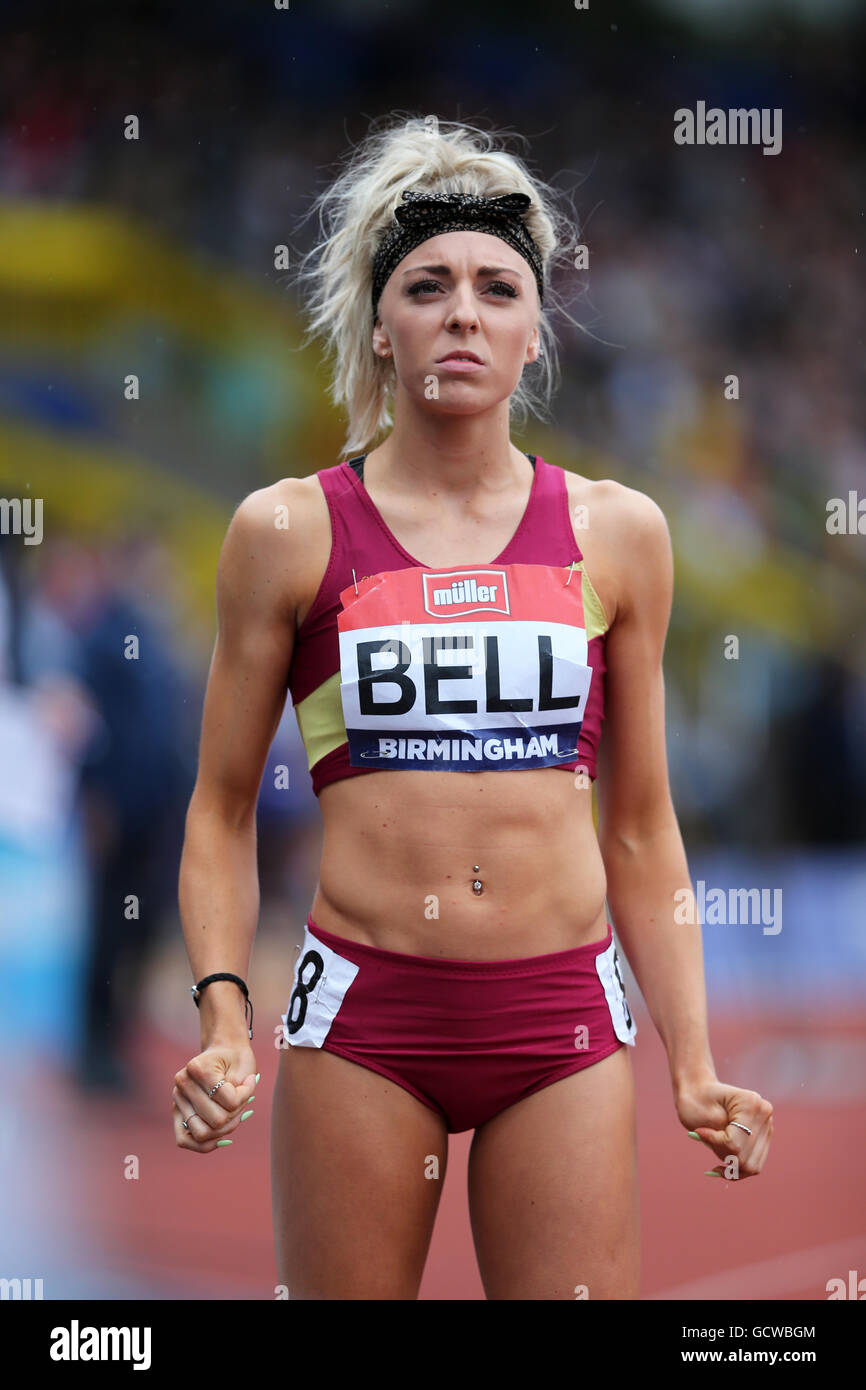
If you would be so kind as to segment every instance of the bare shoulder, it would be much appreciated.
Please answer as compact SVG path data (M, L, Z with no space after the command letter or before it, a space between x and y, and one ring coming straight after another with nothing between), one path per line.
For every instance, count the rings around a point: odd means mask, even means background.
M303 614L310 585L314 594L326 566L330 547L330 524L327 503L317 478L315 474L303 478L287 477L249 493L237 506L227 531L220 559L219 576L221 588L245 595L246 601L275 607L284 618L297 622L299 610ZM324 553L318 576L315 569Z
M564 469L574 536L584 557L585 567L611 625L628 604L638 582L652 575L664 582L671 563L671 545L668 524L663 511L646 493L609 478L594 480Z

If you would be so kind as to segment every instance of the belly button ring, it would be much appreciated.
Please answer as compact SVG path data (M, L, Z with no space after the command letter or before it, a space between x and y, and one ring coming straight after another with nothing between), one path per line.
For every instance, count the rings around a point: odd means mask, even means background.
M482 891L483 886L480 880L476 879L472 883L473 891L477 894ZM474 872L478 872L480 867L481 866L475 865L473 867Z

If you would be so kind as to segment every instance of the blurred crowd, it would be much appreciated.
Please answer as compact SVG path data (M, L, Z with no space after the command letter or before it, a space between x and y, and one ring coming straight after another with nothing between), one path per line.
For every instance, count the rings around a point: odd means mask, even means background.
M516 127L530 138L528 158L553 182L574 193L576 242L590 246L589 269L558 285L588 333L565 329L562 366L580 388L556 399L556 423L652 482L656 474L708 486L703 501L726 517L724 494L732 490L752 521L758 544L780 539L813 554L827 546L825 500L865 485L861 335L864 303L857 239L862 200L861 155L855 126L846 124L834 65L788 41L788 64L799 69L787 87L769 63L689 61L689 80L667 91L663 71L652 77L637 45L608 45L588 72L590 56L542 55L543 84L536 83L522 30L487 33L485 45L475 47L467 33L467 62L458 78L466 117L507 87L509 112L532 90L532 117ZM401 66L387 64L394 36L359 20L351 28L340 7L319 23L309 13L293 22L291 41L253 20L232 26L233 45L220 44L218 20L208 43L184 48L182 15L177 43L168 47L158 26L141 28L130 56L127 33L107 30L100 43L48 62L37 37L18 29L0 45L0 197L81 200L125 210L193 247L214 251L264 281L272 275L274 245L306 249L317 228L299 222L351 143L365 134L369 117L404 108ZM718 105L779 104L784 112L783 154L764 157L758 148L687 149L673 141L673 110L690 96ZM452 119L453 94L433 71L424 94L426 109ZM329 94L342 76L353 94L353 111L333 112ZM739 403L726 410L720 385L731 372L739 376ZM139 139L122 138L127 115L140 118Z
M516 98L533 89L533 118L517 128L530 137L529 158L550 180L575 193L575 242L590 246L589 271L559 286L588 332L566 329L562 362L581 388L558 397L555 418L579 439L642 472L694 479L734 490L767 541L777 537L813 553L829 542L816 533L814 504L836 496L863 485L866 473L860 340L864 303L856 234L862 202L861 155L855 127L834 119L833 68L815 59L787 89L770 66L759 71L752 89L785 112L783 154L764 157L758 148L687 149L673 141L673 110L689 94L721 106L746 104L748 60L703 70L693 58L688 82L666 94L661 75L634 86L645 57L633 46L600 54L596 81L579 82L588 61L544 55L544 84L536 91L521 32L501 32L469 56L462 109L481 109L494 84ZM159 28L139 32L131 59L125 32L48 64L35 36L18 30L0 46L0 197L81 200L126 210L194 247L206 248L266 280L280 241L305 250L317 229L299 222L351 143L366 133L368 116L403 108L399 66L387 69L388 47L375 25L341 29L334 14L321 20L324 44L315 44L315 20L305 15L291 45L273 41L265 55L261 24L238 24L233 46L168 47ZM347 79L358 111L316 110L316 82L326 73ZM451 119L452 99L431 72L424 108ZM740 377L739 407L725 411L716 388L730 372ZM131 112L141 120L138 140L123 139L124 120Z

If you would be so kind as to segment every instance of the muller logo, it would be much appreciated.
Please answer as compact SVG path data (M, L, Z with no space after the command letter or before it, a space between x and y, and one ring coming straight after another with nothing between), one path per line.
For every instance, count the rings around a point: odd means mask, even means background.
M505 570L479 567L423 575L425 611L434 617L463 617L478 611L494 611L510 614L510 609Z

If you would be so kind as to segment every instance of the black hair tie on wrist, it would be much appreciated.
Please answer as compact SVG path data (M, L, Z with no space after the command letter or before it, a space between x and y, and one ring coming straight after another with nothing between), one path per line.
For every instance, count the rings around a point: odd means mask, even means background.
M249 1009L249 1039L253 1039L253 1008L246 983L237 975L225 972L207 975L189 989L197 1009L200 1005L200 993L209 983L226 980L236 983L245 996L245 1012Z

